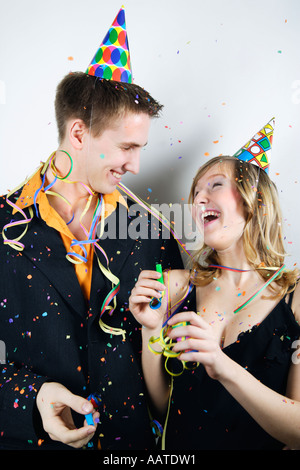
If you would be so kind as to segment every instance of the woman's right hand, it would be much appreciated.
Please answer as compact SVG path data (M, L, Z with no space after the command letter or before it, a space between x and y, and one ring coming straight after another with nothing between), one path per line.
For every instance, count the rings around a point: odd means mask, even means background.
M161 307L154 309L150 308L150 303L153 297L159 299L160 299L166 289L165 285L158 281L161 275L157 271L144 270L140 274L138 279L133 289L129 298L129 309L139 323L144 327L150 330L156 330L162 328L163 316L166 310L167 303L165 297L167 296L163 296ZM166 274L164 274L164 282L166 282Z

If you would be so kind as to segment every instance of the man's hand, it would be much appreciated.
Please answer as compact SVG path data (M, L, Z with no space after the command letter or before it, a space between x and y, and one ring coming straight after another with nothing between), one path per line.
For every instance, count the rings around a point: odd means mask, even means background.
M61 442L75 448L80 448L88 443L93 436L96 430L96 426L87 425L85 420L84 426L78 429L75 427L71 413L71 409L78 413L83 415L93 413L94 422L99 417L99 413L94 410L92 403L85 399L72 393L62 385L54 382L43 384L37 395L36 403L42 419L44 429L49 435L51 439Z

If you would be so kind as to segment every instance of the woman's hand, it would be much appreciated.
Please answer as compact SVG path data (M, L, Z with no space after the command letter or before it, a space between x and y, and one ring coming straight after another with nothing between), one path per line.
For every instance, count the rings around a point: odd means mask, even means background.
M136 319L141 325L150 330L156 330L162 327L163 319L163 315L166 309L167 302L165 298L162 299L162 303L160 307L152 310L149 304L153 297L157 299L161 298L163 293L166 289L165 285L158 281L157 281L161 274L155 271L145 270L140 273L138 280L131 292L129 299L129 308ZM166 275L164 275L164 281L166 281Z
M168 322L169 329L167 335L174 341L178 340L173 347L173 352L181 352L177 359L187 362L198 362L203 364L208 374L211 378L220 380L226 370L227 357L222 351L211 326L202 318L194 312L186 311L174 315Z

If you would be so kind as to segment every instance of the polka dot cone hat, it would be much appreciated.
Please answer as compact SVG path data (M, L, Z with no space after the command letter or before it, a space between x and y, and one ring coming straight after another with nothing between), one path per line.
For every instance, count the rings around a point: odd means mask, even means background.
M110 80L113 80L121 82L132 83L132 75L128 42L125 19L125 11L123 6L122 6L101 44L98 50L89 65L86 71L87 74Z
M269 122L246 143L241 149L236 152L233 156L241 160L255 164L268 173L269 169L270 160L272 147L273 135L275 124L275 118L272 118Z

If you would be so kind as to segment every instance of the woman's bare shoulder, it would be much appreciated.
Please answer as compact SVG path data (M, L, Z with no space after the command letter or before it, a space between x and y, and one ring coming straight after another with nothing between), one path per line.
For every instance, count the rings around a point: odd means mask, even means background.
M175 270L171 270L169 273L169 282L170 288L171 288L178 291L179 290L186 288L189 283L190 277L190 271L187 269L177 269Z
M183 298L186 291L189 285L190 279L190 271L185 269L179 269L175 270L170 270L164 280L165 284L167 288L169 303L170 301L171 313L174 307L175 308L179 301Z

